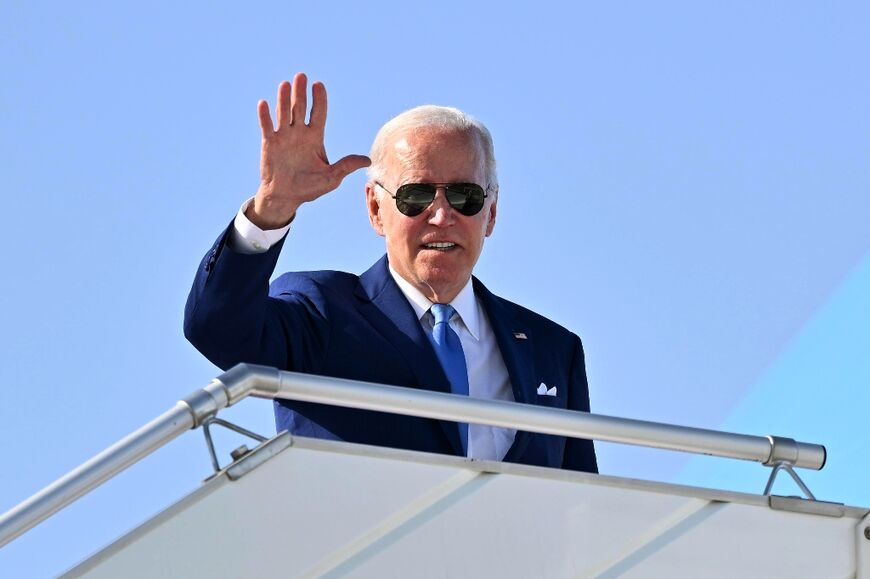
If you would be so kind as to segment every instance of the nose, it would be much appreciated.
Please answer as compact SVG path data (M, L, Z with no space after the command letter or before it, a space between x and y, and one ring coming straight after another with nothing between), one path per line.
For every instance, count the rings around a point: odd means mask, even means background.
M455 219L455 211L446 198L446 191L443 187L439 187L436 192L436 195L428 209L429 213L428 222L433 225L440 226L447 226L453 223Z

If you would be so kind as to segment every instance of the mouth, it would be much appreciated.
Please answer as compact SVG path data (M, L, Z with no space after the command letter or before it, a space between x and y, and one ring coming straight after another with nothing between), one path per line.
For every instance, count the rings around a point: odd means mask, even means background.
M428 243L422 245L423 249L438 251L444 252L452 250L458 247L455 243L449 242L434 242Z

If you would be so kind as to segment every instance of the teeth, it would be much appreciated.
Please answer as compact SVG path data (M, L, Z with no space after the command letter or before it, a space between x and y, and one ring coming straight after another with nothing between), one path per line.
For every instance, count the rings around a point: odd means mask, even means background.
M431 243L425 244L425 247L435 249L447 249L455 246L455 244L450 242L437 242L435 243Z

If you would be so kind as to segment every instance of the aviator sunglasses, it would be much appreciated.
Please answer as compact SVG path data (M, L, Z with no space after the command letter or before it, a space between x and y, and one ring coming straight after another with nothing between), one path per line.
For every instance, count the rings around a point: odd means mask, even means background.
M483 207L487 194L483 187L474 183L409 183L400 186L394 195L379 182L374 183L386 191L396 202L397 209L406 216L413 217L421 214L434 200L438 189L444 188L446 198L451 207L463 215L472 216L480 212Z

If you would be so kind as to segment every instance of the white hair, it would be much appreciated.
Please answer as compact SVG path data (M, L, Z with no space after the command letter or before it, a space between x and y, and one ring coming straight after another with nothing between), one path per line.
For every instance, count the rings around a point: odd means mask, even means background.
M369 181L379 181L383 179L384 165L388 145L395 136L407 130L431 127L474 135L478 140L484 152L485 171L487 182L484 186L489 190L498 190L498 182L492 137L489 131L482 122L456 108L432 105L423 105L408 110L391 119L380 129L375 138L370 153L371 164L368 170Z

